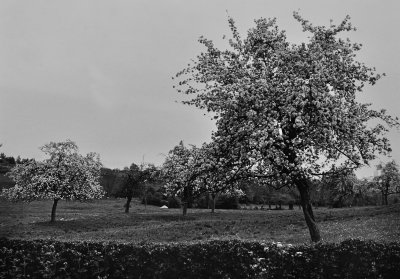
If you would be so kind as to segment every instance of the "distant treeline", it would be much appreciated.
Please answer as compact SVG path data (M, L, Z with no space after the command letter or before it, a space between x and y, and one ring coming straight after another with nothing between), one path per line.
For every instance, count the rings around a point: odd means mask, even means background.
M341 207L353 206L376 205L381 204L380 192L375 191L372 184L364 179L360 180L353 175L348 177L334 178L329 178L314 181L311 194L314 205L318 206ZM277 190L267 186L251 182L243 183L240 187L244 194L242 197L234 197L221 194L217 199L216 208L239 208L240 204L245 205L255 205L259 208L270 209L279 209L283 205L295 205L299 204L300 198L297 189L281 189ZM160 180L155 183L148 183L145 188L138 188L134 196L139 199L144 203L160 206L165 205L172 207L180 207L180 199L173 197L167 197L163 191L163 181ZM114 197L125 198L126 196L124 185L125 181L122 170L106 168L101 169L100 183L106 193L106 197ZM0 153L0 189L14 186L14 182L5 174L13 167L17 164L23 163L31 159L22 159L19 155L16 158ZM209 208L211 200L206 193L191 203L189 207ZM397 203L400 199L398 195L390 196L390 203Z
M12 179L5 175L13 167L18 163L19 164L23 163L29 160L30 159L23 159L19 156L18 155L15 159L13 156L6 156L4 153L0 153L0 190L3 188L8 188L14 186L14 181L13 183Z

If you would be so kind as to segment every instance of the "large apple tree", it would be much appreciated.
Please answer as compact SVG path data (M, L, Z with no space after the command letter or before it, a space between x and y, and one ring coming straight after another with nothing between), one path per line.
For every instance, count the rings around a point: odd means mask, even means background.
M99 183L101 163L98 154L94 153L89 153L85 156L78 153L78 147L71 139L64 142L51 142L39 148L49 157L42 161L29 160L22 164L18 164L7 174L17 183L14 187L7 189L3 189L1 195L6 198L12 201L28 201L48 199L53 200L53 204L51 214L51 222L56 221L56 209L59 200L77 200L82 201L101 198L104 193Z
M339 25L323 26L314 26L295 12L294 17L301 25L304 32L310 33L309 41L298 44L293 44L288 42L284 31L279 30L275 19L255 19L255 27L249 30L245 39L241 38L233 19L228 20L233 35L229 42L230 48L226 50L219 50L211 40L201 37L198 41L205 46L206 50L198 55L188 67L179 72L176 76L179 80L178 91L189 96L184 103L212 112L216 120L216 130L213 134L213 140L220 144L230 144L229 154L223 154L227 159L236 161L239 168L248 170L247 175L256 179L265 180L269 185L282 186L295 186L299 192L305 220L308 226L312 241L318 242L321 238L311 204L310 195L311 179L325 174L352 171L374 159L376 153L388 153L391 149L385 133L389 128L400 124L383 110L373 110L369 104L360 103L355 96L361 93L366 84L374 85L381 76L372 68L356 60L356 53L360 50L361 45L342 38L342 32L354 30L347 16Z

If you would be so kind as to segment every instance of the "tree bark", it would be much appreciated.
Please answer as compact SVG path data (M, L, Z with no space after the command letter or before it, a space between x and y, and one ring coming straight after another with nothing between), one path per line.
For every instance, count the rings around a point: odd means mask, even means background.
M218 195L212 195L212 208L211 213L215 213L216 200L217 196Z
M388 205L388 196L385 191L386 190L383 190L381 191L382 195L382 205Z
M386 205L388 205L388 193L386 192L384 197L385 199L384 198L385 204Z
M147 185L146 183L144 190L144 197L145 205L145 209L147 209Z
M183 212L182 210L183 216L185 216L187 215L187 208L188 204L185 200L184 202L182 202L183 207L182 208Z
M182 205L183 207L182 206L183 212L182 212L185 217L187 213L187 209L190 201L191 196L190 195L190 191L189 187L185 187L183 193Z
M310 192L310 186L309 181L305 179L301 179L296 182L296 185L299 191L300 195L300 200L302 207L306 223L308 227L312 242L319 242L321 239L320 232L314 217L313 211L311 203Z
M130 203L132 199L132 196L128 196L127 199L125 206L125 213L129 213Z
M53 205L52 207L51 218L50 222L55 222L56 214L57 202L58 204L59 199L54 199Z

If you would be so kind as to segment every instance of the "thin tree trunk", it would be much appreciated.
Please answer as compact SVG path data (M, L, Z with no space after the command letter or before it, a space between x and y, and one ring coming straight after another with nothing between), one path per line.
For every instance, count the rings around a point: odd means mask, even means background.
M384 196L385 205L388 205L388 192L386 192Z
M211 213L215 213L215 209L216 203L217 195L213 194L212 197L212 209Z
M184 217L185 215L186 217L188 205L190 201L190 189L187 187L185 187L183 193L182 205L184 206L182 207L183 213L182 211Z
M187 210L188 204L186 201L182 203L183 207L182 208L183 212L182 210L183 216L186 216L187 214Z
M147 184L145 184L145 192L144 196L145 204L145 209L147 209Z
M385 196L385 192L383 189L381 193L382 193L382 205L386 205L385 199L386 201Z
M125 206L125 213L129 213L130 204L132 199L132 196L128 196L127 199Z
M49 222L55 222L56 216L56 212L57 204L59 200L60 199L54 199L53 205L52 208L51 217L51 221Z
M300 193L300 196L302 208L306 223L308 227L312 243L313 242L319 242L321 239L320 232L314 217L310 196L310 188L309 181L305 179L302 179L298 181L297 180L296 185Z

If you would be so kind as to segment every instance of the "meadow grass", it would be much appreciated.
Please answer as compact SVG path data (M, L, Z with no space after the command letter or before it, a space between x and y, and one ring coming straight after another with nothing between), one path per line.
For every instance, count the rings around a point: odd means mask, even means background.
M57 212L57 222L49 223L52 201L37 201L30 203L12 203L4 200L0 200L0 236L19 239L52 239L64 241L101 241L138 243L145 242L179 242L218 239L238 239L281 242L295 244L309 243L310 239L307 227L304 220L302 211L297 207L293 210L217 210L213 215L208 209L189 209L187 217L183 217L180 209L163 209L153 206L145 206L134 200L129 214L124 214L124 199L107 199L85 203L60 201L58 205ZM380 241L392 241L400 239L400 204L383 207L359 207L336 209L321 208L315 209L316 218L321 230L323 241L330 242L338 242L351 238L368 239Z

